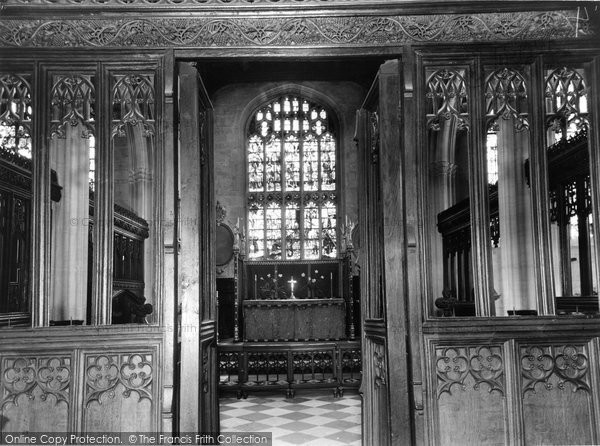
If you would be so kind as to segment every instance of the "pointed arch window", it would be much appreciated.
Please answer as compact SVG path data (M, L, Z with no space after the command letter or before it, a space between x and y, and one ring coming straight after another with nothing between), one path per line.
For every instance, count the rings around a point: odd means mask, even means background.
M337 141L335 123L331 111L319 104L297 95L285 95L264 104L251 117L247 139L247 159L248 255L250 260L289 260L335 258L337 254L337 216L338 194L336 173L337 169Z

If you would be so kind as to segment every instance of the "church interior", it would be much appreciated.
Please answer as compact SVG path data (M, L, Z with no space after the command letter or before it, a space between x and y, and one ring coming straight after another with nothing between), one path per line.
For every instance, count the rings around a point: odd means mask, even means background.
M36 432L203 434L228 430L241 401L255 428L282 400L326 417L318 405L340 411L326 422L352 445L565 445L600 444L600 312L598 300L600 219L600 4L591 1L353 0L0 0L0 435Z

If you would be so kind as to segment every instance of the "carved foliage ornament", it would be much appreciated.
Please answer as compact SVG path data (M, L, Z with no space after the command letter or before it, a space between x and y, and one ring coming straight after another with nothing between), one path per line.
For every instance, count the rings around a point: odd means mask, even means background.
M373 358L374 374L374 378L375 386L378 387L387 386L387 366L386 361L385 346L382 344L374 344Z
M488 119L488 126L499 118L506 120L513 118L516 132L529 128L526 109L527 105L527 87L524 77L517 71L510 68L502 68L490 74L487 78L485 84L486 116Z
M521 348L521 359L522 390L523 396L528 392L536 393L536 384L541 384L548 390L552 390L554 386L550 379L554 374L558 379L557 388L564 391L567 383L571 383L573 392L580 390L590 393L589 362L587 348L583 345L567 345L565 346L529 346Z
M194 46L199 47L228 46L367 45L380 46L419 42L455 42L533 40L556 40L590 36L589 19L578 17L577 10L564 11L495 13L456 15L320 17L291 18L287 17L234 18L199 17L108 20L104 19L50 20L17 19L0 21L0 42L5 46L34 47L114 47ZM198 0L181 0L182 3L196 4ZM130 2L150 3L150 0L126 0ZM45 0L50 3L65 2L70 0ZM87 0L77 0L78 4ZM89 0L99 2L104 0Z
M468 89L464 74L454 69L443 68L436 71L429 75L426 84L426 97L428 101L427 122L428 128L436 131L440 130L442 121L448 121L455 120L458 130L468 130L469 126L468 119Z
M51 395L55 397L57 404L60 400L69 403L69 388L72 374L70 357L49 357L33 357L4 358L2 365L1 383L2 387L2 398L0 408L4 409L8 403L16 405L19 396L24 395L32 401L35 397L32 392L38 386L41 392L40 400L44 401Z
M50 95L50 114L51 118L50 129L51 137L65 138L67 126L75 127L79 125L83 126L81 137L88 138L95 134L95 89L90 76L86 76L76 74L72 75L56 75L53 79L53 84Z
M482 384L486 384L489 392L497 391L504 395L505 382L504 367L501 346L474 346L470 347L436 347L435 365L437 378L437 399L445 392L451 394L453 385L458 385L463 391L467 389L466 381L469 376L474 380L473 390L479 390Z
M378 111L368 112L369 140L371 161L374 165L378 162L379 158L380 137L379 118Z
M90 355L86 356L85 391L85 402L86 406L95 401L102 405L103 398L113 399L116 395L115 390L120 383L125 389L122 394L125 398L129 398L132 392L136 392L140 399L146 398L152 401L153 361L153 354L148 354Z

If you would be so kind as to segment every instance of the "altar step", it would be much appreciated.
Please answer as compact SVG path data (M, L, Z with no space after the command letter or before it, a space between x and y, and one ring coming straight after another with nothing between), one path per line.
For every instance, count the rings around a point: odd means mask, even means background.
M356 341L337 341L333 342L218 342L219 370L219 390L221 394L235 393L238 398L246 397L251 393L263 391L283 391L288 398L293 398L299 389L330 389L335 397L343 396L345 389L356 389L360 386L361 372L361 360L360 343Z
M361 399L356 391L349 392L341 399L336 399L329 393L308 391L291 400L285 399L278 395L252 395L243 400L227 397L220 399L220 408L221 432L271 432L274 446L307 445L312 446L361 446Z

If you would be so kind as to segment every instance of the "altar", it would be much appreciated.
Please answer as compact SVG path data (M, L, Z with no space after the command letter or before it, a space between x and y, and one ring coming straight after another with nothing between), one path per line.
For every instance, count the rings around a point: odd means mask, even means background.
M244 341L306 341L337 340L345 339L345 325L346 307L344 298L327 298L325 299L273 299L247 300L243 302Z
M341 258L291 261L247 261L234 250L232 264L232 279L218 281L218 319L219 392L235 393L238 397L246 397L249 392L283 390L290 399L297 389L332 389L335 396L342 396L345 389L359 387L361 379L360 323L357 279L351 249Z

